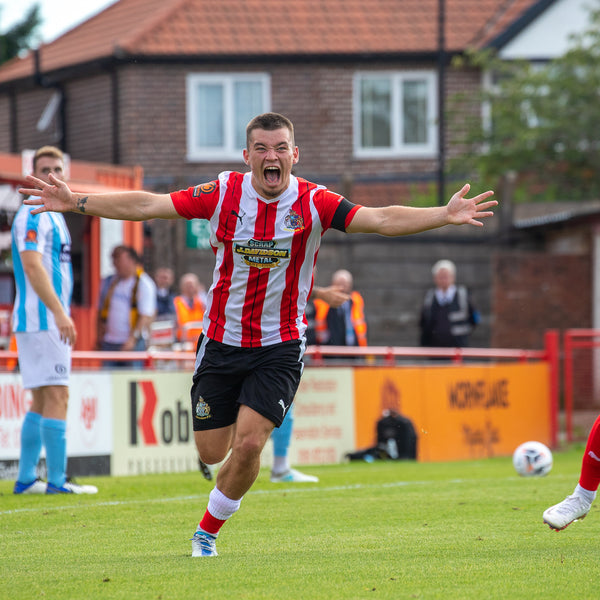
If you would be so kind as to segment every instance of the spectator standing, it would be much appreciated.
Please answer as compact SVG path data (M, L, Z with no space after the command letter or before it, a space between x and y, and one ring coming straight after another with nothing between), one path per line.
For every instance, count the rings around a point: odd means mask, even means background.
M173 289L175 278L173 270L169 267L161 267L156 270L154 278L157 292L157 303L156 320L167 320L175 318L175 309L174 300L176 295Z
M465 286L455 284L456 276L456 268L454 263L448 260L440 260L433 265L432 270L433 279L435 286L426 292L421 311L420 320L420 342L423 347L467 347L470 334L480 320L479 314L472 304L469 292Z
M335 272L332 277L331 288L336 289L350 297L336 308L320 298L314 299L315 311L315 326L317 343L323 345L346 346L367 346L367 325L364 310L364 301L360 293L353 289L353 275L348 271L343 269Z
M294 141L294 127L289 119L274 112L253 117L246 129L246 147L242 153L250 172L223 172L215 180L167 195L141 191L100 194L73 193L66 184L51 177L49 185L34 177L27 177L31 187L22 189L22 193L40 194L38 199L26 201L38 207L34 212L69 211L111 218L133 220L197 218L209 220L216 264L209 295L205 328L198 345L191 394L194 435L200 458L210 465L226 459L219 471L205 511L192 538L192 557L217 557L216 539L224 523L239 510L244 494L250 489L259 474L261 453L274 427L280 427L296 393L302 373L306 323L303 312L313 284L313 270L323 233L331 227L347 233L375 233L388 236L406 235L450 225L469 224L482 227L480 219L494 215L490 209L497 204L488 191L467 199L468 183L455 193L445 206L418 208L404 206L370 207L355 205L336 193L292 174L292 167L299 161L299 150Z
M177 339L182 343L193 343L194 348L198 337L202 331L201 323L202 323L206 306L202 298L202 291L203 287L200 282L198 276L194 273L185 273L180 279L180 294L174 298L174 304L176 313L177 333ZM193 323L194 328L188 331L185 326Z
M99 298L98 333L98 341L99 349L105 351L145 351L150 335L149 329L156 313L156 287L151 277L143 271L137 252L131 246L121 245L113 249L112 255L115 273L103 279ZM126 361L109 361L106 366L128 366Z
M15 216L11 230L13 266L16 288L16 295L12 316L12 328L16 338L19 365L24 388L32 391L32 404L25 416L21 431L21 444L18 477L13 490L15 494L30 494L97 493L97 487L88 485L79 485L67 478L66 424L71 366L71 352L76 340L76 327L70 316L70 306L73 287L73 277L71 261L71 238L63 215L56 213L33 214L30 206L22 205ZM45 145L36 151L33 161L33 175L46 183L51 173L57 180L64 180L64 157L60 149ZM36 471L42 447L46 450L47 483L38 478Z
M316 318L315 300L318 299L332 307L337 308L350 299L350 295L336 286L321 287L314 284L305 308L305 315L307 326L305 334L307 345L317 345L315 317ZM317 279L317 267L313 267L313 280Z

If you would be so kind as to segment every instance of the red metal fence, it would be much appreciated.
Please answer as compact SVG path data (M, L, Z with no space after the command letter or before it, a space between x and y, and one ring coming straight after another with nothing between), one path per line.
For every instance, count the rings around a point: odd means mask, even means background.
M564 332L563 341L564 358L563 363L563 390L565 417L566 438L569 442L573 440L573 411L578 410L597 410L600 414L600 330L594 329L572 329Z
M446 359L457 365L467 360L470 364L476 361L492 362L507 361L512 362L543 361L549 364L549 407L551 422L552 443L555 447L558 441L559 385L559 362L560 358L559 335L557 331L548 331L545 336L545 344L543 350L466 348L377 347L373 346L364 348L356 347L308 346L305 356L310 366L338 366L345 364L360 368L361 365L382 365L389 366L398 365L431 364L430 359ZM193 369L195 360L194 352L152 350L145 352L121 352L73 351L73 370L88 370L101 369L106 361L118 361L126 364L136 362L141 364L144 369ZM0 350L0 370L10 371L16 367L16 352ZM567 429L569 434L572 422L569 415Z

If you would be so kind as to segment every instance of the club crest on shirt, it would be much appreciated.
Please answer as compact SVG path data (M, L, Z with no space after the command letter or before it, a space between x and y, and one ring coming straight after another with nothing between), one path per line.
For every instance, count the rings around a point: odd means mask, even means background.
M293 210L290 210L284 219L284 229L291 232L303 230L304 228L304 224L303 217Z
M279 249L276 242L272 240L261 240L251 239L245 244L234 244L234 252L242 257L245 263L249 266L259 268L271 268L279 266L281 261L285 259L289 259L290 253L290 249Z
M25 238L25 242L28 243L37 243L37 231L33 229L30 229L26 231Z
M71 245L69 244L63 244L62 243L60 252L59 257L60 262L67 262L67 263L71 262Z
M202 397L200 397L196 405L195 414L196 418L204 420L211 418L210 410L210 406L204 401Z
M213 192L216 188L216 181L212 181L207 183L201 184L195 187L193 193L193 197L198 197L202 194L208 194Z

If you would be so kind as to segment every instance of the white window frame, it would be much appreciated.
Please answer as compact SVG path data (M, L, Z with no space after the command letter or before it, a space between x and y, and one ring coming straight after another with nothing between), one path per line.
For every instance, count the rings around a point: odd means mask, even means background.
M437 72L430 70L411 70L407 71L371 71L355 72L353 86L353 136L354 154L357 159L402 158L412 157L419 158L433 158L437 156L438 148L438 81ZM392 93L391 122L391 147L367 148L361 146L361 81L373 78L390 78ZM427 92L428 111L427 118L428 123L427 144L402 144L403 133L401 120L402 108L401 90L403 82L411 80L425 81L428 87Z
M187 160L191 162L206 162L241 161L241 149L235 146L233 91L234 84L241 81L253 81L262 83L262 112L270 112L271 88L270 74L264 73L215 73L207 74L189 73L186 79L186 105L187 117L186 122L187 144ZM193 109L196 99L196 87L199 83L210 84L221 84L224 89L224 106L225 144L220 148L197 146L194 141L197 124L196 113Z

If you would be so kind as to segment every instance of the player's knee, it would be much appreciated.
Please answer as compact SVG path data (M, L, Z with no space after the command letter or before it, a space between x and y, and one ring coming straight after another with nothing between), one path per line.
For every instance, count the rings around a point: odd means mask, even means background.
M236 440L234 446L234 450L242 457L248 457L248 459L252 459L260 455L264 447L264 441L259 436L249 435Z
M195 432L195 442L199 457L206 465L213 465L222 461L226 457L231 445L231 438L228 436L218 436L211 435L206 432Z
M218 463L225 459L227 454L227 450L223 451L218 451L213 448L203 448L197 447L200 460L206 464L210 466Z

